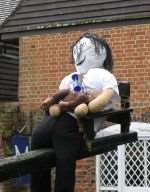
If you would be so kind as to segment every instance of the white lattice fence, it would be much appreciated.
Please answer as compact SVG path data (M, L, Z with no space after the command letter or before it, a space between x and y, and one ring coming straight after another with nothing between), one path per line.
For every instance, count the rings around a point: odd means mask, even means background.
M97 192L125 192L130 191L134 192L134 191L138 192L141 191L145 192L150 191L150 138L144 138L146 137L142 138L138 141L134 143L118 147L118 151L112 151L108 153L97 156Z
M126 145L125 162L125 182L126 186L150 187L150 140L140 140L140 141L130 144Z
M113 151L100 155L101 156L97 156L98 171L97 178L98 185L100 186L101 190L100 190L101 192L105 191L106 192L111 190L115 192L118 184L118 164L117 166L118 158L117 151Z

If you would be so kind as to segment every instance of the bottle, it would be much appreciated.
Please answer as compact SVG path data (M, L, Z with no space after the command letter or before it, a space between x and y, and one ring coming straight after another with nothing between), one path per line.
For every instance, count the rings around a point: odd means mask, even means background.
M79 92L81 91L81 87L79 79L78 74L73 74L72 76L73 84L73 88L74 92L80 93Z

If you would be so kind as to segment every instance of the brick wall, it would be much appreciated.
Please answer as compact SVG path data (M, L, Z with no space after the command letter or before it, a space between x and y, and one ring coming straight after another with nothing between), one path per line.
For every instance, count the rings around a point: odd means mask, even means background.
M66 32L59 32L20 38L20 65L19 88L19 97L21 109L23 111L35 111L39 110L39 102L48 95L52 94L56 91L60 81L64 76L72 71L74 67L71 63L71 54L70 47L74 41L78 39L80 35L87 31L96 33L106 39L112 48L114 60L114 73L119 80L128 80L131 84L131 105L134 109L134 118L139 119L142 113L150 111L150 39L150 24L144 24L142 25L133 25L101 29L99 28L89 27L93 29L80 30L73 30ZM77 191L93 192L95 187L95 180L94 176L95 172L94 162L94 158L91 159L83 160L78 163L77 176Z

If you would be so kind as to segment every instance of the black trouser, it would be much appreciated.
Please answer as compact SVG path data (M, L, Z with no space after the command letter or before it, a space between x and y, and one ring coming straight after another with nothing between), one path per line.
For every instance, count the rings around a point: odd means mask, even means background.
M76 159L80 151L83 147L85 150L85 144L82 135L78 130L78 126L76 121L73 117L68 114L64 114L57 118L53 118L49 116L45 116L44 118L37 128L33 130L31 146L32 149L46 148L50 147L54 148L54 149L56 153L56 175L55 188L55 192L73 192L74 190L75 178L75 171ZM38 174L32 175L31 184L31 192L49 192L51 191L50 180L50 175L49 171L45 171L47 172L39 172Z

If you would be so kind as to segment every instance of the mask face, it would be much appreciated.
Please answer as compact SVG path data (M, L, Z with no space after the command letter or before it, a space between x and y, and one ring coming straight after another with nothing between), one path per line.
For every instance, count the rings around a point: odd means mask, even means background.
M82 74L87 73L89 69L94 68L103 68L103 65L105 60L107 56L106 49L103 45L99 43L98 50L96 50L94 42L92 42L92 40L86 37L83 37L77 42L73 48L73 56L75 64L75 67L78 73Z

